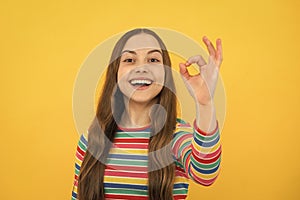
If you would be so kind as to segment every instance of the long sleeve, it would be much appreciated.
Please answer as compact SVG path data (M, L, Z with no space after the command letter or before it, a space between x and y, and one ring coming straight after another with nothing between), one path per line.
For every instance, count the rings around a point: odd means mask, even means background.
M72 193L72 200L77 200L77 194L78 178L81 166L85 153L87 149L87 141L83 134L81 136L77 146L75 158L75 173L73 186Z
M195 122L192 128L189 124L182 121L181 120L174 135L173 146L173 152L178 161L181 165L186 174L189 178L202 185L207 186L211 185L216 179L219 173L220 169L219 169L221 158L221 147L219 129L218 122L216 128L212 132L208 133L201 130L197 127Z

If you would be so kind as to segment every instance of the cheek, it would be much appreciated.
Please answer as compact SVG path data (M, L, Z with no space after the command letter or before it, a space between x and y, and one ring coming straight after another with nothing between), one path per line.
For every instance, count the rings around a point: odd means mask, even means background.
M128 90L130 89L128 88L126 83L127 81L127 76L126 76L128 73L128 71L121 67L120 67L117 74L117 83L119 88L123 94L127 94L128 92L131 93Z
M119 82L122 76L121 71L120 73L120 69L117 74L117 82Z
M156 80L157 82L163 85L164 83L165 75L165 71L163 67L158 67L160 68L156 68L153 72L155 74Z
M124 68L120 67L119 67L117 75L117 81L119 84L120 81L124 81L121 79L124 79L124 74L126 74L126 71L125 73Z

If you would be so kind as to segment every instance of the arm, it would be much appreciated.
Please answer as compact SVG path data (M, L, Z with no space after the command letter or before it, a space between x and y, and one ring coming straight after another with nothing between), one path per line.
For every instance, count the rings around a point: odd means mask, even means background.
M194 99L196 106L196 120L198 127L205 131L209 132L213 130L216 126L216 122L215 109L213 103L213 99L218 77L218 75L223 58L222 57L222 46L220 38L216 42L216 50L207 37L203 37L203 41L206 45L209 52L209 58L207 64L201 55L197 55L189 58L185 63L180 63L179 65L181 74L183 78L185 84L189 92ZM194 63L198 65L200 73L196 75L192 75L188 72L187 68Z
M221 147L219 130L217 122L214 130L208 133L203 131L196 126L196 120L192 128L189 124L183 123L179 124L174 136L173 147L173 151L178 161L181 165L186 174L186 176L198 183L205 186L208 186L214 183L219 173L219 169L221 158Z
M219 129L215 113L215 108L213 102L213 98L218 76L219 69L222 62L222 47L220 38L216 42L216 50L207 37L203 37L203 40L209 52L208 64L201 55L191 57L184 63L179 64L181 74L188 90L194 99L196 107L196 119L193 128L193 135L182 136L182 134L177 134L177 146L180 149L175 149L176 154L183 166L185 171L190 178L203 185L211 185L215 180L218 175L221 155L221 147L220 142ZM194 63L198 65L200 73L196 75L192 75L188 72L187 68Z
M87 149L87 140L85 136L86 135L81 135L80 139L77 146L75 158L75 173L73 186L72 191L72 200L77 200L77 194L78 178L81 166L85 153Z

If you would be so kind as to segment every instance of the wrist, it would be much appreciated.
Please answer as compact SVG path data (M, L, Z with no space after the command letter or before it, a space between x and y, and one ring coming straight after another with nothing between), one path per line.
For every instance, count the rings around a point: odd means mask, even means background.
M194 130L198 133L204 136L210 136L216 133L219 127L218 121L216 119L215 124L211 129L207 130L204 130L198 126L196 120L194 120L193 127L194 125Z
M205 101L205 104L202 100L201 102L199 101L195 101L197 107L204 107L202 108L208 107L212 107L214 104L213 99L209 99L211 100Z
M216 113L215 108L213 102L209 102L209 103L205 105L197 103L196 106L196 122L197 126L205 132L211 132L214 128L216 125Z
M202 113L203 114L210 115L215 114L215 109L214 102L212 101L207 102L209 103L203 104L202 104L198 102L196 102L196 109L198 114Z

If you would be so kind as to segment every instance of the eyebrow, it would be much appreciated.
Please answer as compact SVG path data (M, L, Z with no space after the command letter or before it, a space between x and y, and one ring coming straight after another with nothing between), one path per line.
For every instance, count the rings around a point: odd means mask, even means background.
M147 52L147 54L150 54L156 52L160 53L162 56L162 52L158 49L154 49ZM128 52L128 53L135 54L136 56L137 53L135 51L131 50L124 50L124 52L123 50L121 54Z

